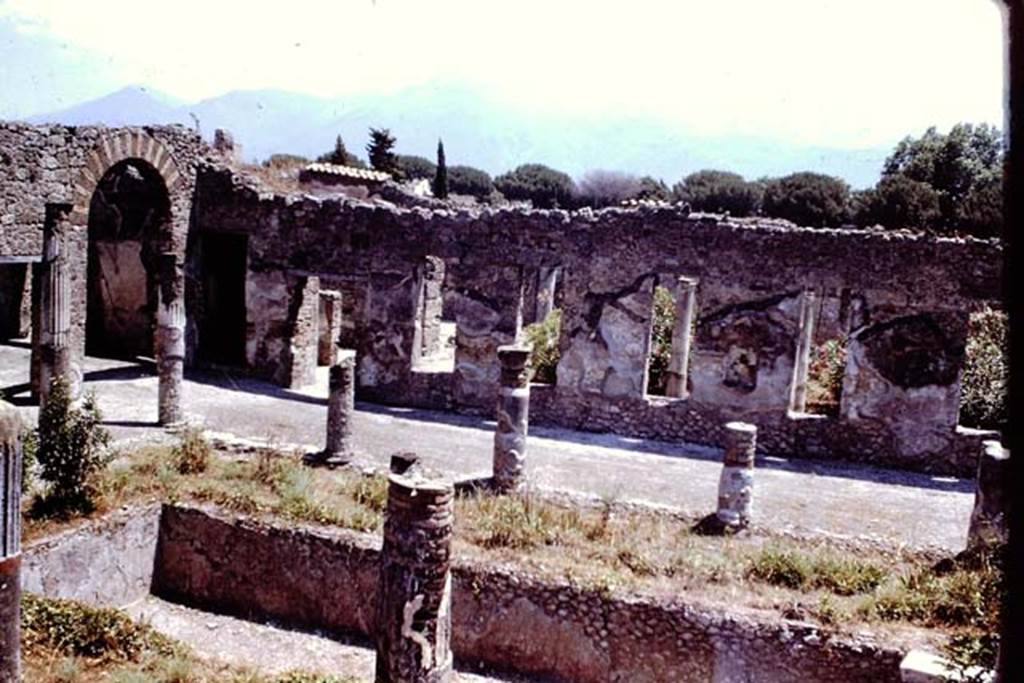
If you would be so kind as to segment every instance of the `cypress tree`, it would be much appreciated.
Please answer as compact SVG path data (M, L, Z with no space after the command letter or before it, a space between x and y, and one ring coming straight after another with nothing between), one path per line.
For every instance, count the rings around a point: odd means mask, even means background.
M436 198L444 199L448 197L448 181L446 163L443 142L439 139L437 151L437 167L432 189Z

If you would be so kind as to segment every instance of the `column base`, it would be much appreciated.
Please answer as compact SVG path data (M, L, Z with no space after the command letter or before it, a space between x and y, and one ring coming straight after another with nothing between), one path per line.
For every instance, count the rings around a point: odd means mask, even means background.
M303 463L308 466L315 467L324 467L331 469L345 466L351 464L355 457L354 451L340 451L336 452L320 451L306 453L303 459Z

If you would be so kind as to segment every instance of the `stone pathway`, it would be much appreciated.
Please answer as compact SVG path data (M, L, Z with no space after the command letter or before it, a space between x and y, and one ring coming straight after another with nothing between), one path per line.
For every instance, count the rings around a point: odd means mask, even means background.
M782 458L757 458L754 518L757 525L800 534L823 534L871 540L898 547L962 550L973 502L973 482L955 478ZM715 510L721 461L718 449L561 429L531 427L528 456L528 476L533 485L618 500L667 506L698 517ZM318 385L304 391L286 390L261 381L210 371L188 373L184 392L187 415L211 429L244 437L323 447L326 419L326 368L321 368ZM414 450L429 464L457 478L490 476L494 422L440 412L358 403L355 418L355 441L363 459L384 467L393 451ZM157 381L151 366L89 358L86 369L86 388L95 392L110 429L117 439L166 439L157 425ZM26 343L0 344L0 384L32 421L37 410L27 402L29 352Z
M278 674L297 669L322 673L346 675L367 683L374 680L375 652L368 643L350 643L334 639L321 633L289 630L272 623L262 623L201 611L149 596L124 608L133 618L150 624L155 630L189 645L199 658L241 667L249 667L267 674ZM491 682L524 683L531 680L523 677L497 677L460 671L455 679L461 683L487 683Z

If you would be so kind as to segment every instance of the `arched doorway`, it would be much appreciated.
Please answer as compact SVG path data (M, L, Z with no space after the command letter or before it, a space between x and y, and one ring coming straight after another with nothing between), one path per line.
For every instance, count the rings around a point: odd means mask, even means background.
M86 292L86 354L119 358L153 357L158 275L158 256L168 239L171 215L168 191L160 173L146 161L130 157L112 165L97 183L90 201L88 217L88 258Z

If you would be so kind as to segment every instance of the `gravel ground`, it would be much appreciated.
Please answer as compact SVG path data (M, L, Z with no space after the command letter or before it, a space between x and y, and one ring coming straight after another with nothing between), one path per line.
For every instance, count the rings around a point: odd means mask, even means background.
M319 633L288 630L272 623L259 623L201 611L149 596L123 609L134 618L148 623L156 630L189 645L198 657L231 665L251 667L268 674L277 674L296 669L352 676L362 681L374 681L375 652L368 643L345 643ZM496 677L459 671L455 679L461 683L485 683L499 681L510 683L526 682L533 679L518 677Z

